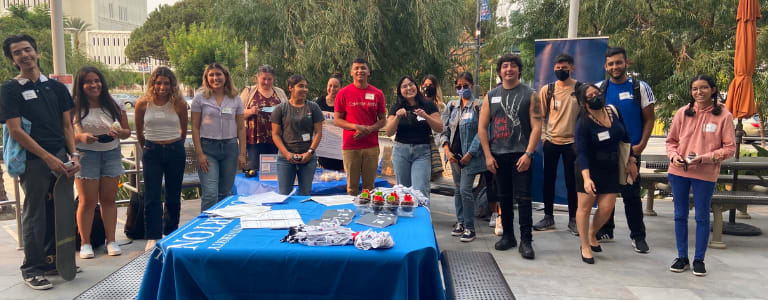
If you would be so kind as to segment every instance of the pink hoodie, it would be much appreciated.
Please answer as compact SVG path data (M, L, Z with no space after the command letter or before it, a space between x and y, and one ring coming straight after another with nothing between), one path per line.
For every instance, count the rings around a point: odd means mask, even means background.
M732 114L723 107L721 114L717 116L712 114L713 105L711 105L703 109L696 102L693 109L697 113L693 116L686 116L685 112L688 107L687 105L679 109L674 116L671 127L666 140L666 146L667 154L670 160L677 155L685 159L689 152L693 152L702 157L700 164L688 165L688 171L671 163L668 170L669 174L712 182L716 182L720 169L720 162L734 155L735 151L735 133Z

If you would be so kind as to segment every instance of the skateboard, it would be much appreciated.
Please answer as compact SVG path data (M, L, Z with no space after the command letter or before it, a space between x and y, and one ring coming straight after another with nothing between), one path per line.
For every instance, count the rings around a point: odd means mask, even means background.
M54 197L56 254L56 268L62 278L69 281L75 278L76 270L75 260L76 244L76 227L73 184L75 178L64 175L58 175L54 188L53 199Z

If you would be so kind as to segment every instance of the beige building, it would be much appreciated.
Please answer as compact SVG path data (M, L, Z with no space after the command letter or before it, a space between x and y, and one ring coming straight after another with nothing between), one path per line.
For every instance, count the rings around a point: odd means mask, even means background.
M128 64L124 51L132 31L142 25L147 18L147 5L146 0L63 0L62 5L64 17L78 17L88 25L87 31L80 34L79 38L80 44L80 49L84 51L88 57L114 68L122 66L132 70L139 71L139 65ZM0 10L1 15L12 5L24 5L30 7L49 4L49 0L1 0ZM148 63L150 70L159 64L155 60Z

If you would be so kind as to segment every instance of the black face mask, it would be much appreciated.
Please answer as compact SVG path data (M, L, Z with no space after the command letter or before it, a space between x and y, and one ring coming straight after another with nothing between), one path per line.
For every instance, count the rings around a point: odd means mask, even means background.
M435 87L433 86L427 86L423 89L426 97L430 97L430 98L435 96L437 91Z
M555 75L559 81L563 81L567 80L570 76L570 72L569 70L559 69L560 70L555 70Z
M606 102L605 97L604 95L599 95L587 100L587 104L590 109L596 110L600 109L604 107Z

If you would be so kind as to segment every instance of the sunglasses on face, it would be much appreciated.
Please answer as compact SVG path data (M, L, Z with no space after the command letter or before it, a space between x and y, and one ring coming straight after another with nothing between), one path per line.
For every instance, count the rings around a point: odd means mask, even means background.
M465 89L469 89L469 85L467 84L463 84L465 85L459 85L455 86L456 90Z

